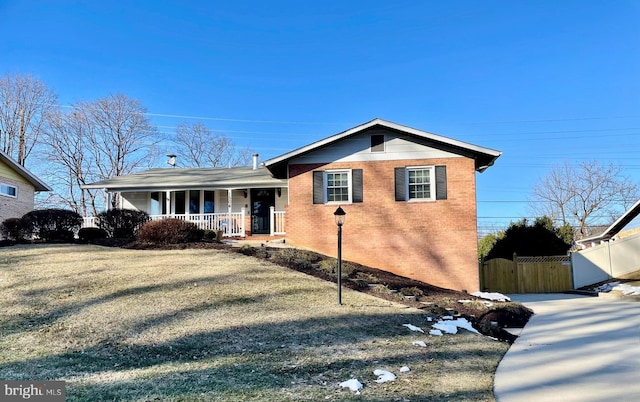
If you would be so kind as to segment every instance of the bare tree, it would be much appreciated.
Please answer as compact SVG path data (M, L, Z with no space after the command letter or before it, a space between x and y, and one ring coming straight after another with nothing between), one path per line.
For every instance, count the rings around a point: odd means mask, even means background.
M138 100L130 98L123 94L115 94L90 103L83 102L76 105L76 112L84 115L91 128L88 139L90 143L89 150L92 154L101 178L105 179L131 173L137 169L152 166L155 160L155 147L159 141L157 129L151 123L146 116L146 109Z
M223 135L213 133L205 126L199 122L191 124L186 122L182 122L176 128L176 153L180 156L179 163L184 166L191 167L219 167L247 165L250 161L252 152L248 149L237 149L232 140Z
M58 167L50 172L49 176L51 183L57 191L52 195L53 199L49 199L50 203L66 206L84 216L89 216L90 212L94 217L98 212L96 202L96 198L100 191L84 189L80 186L100 179L90 157L92 153L88 152L89 139L92 128L84 115L74 111L66 114L56 111L49 114L49 128L43 136L43 141L47 146L43 147L45 155L50 163Z
M46 123L46 115L56 107L57 95L46 86L42 81L29 75L22 75L17 74L0 77L0 146L4 152L15 158L21 165L25 165L25 161L37 143Z
M53 187L60 193L60 201L81 214L97 214L97 200L101 200L100 192L80 188L85 184L131 173L139 169L152 166L156 159L156 145L160 140L156 129L145 116L146 110L139 101L129 98L125 95L119 94L100 99L94 102L80 102L74 105L71 112L64 114L58 111L50 114L50 127L46 135L47 155L50 162L58 167L53 174L57 185ZM116 206L118 202L117 197L112 197L112 206Z
M621 166L612 164L604 167L596 161L581 163L577 166L566 163L552 167L548 174L542 178L533 188L533 199L530 205L538 216L545 215L561 221L563 225L570 225L577 228L577 236L581 238L589 235L589 226L596 224L609 224L619 216L635 202L639 196L638 185L632 182L629 177L625 175Z

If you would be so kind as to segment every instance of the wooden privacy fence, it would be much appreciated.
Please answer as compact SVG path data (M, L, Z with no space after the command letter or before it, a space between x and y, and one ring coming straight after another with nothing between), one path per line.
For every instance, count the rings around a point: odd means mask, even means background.
M486 261L480 266L480 286L483 291L506 293L548 293L569 291L573 289L571 261L570 256L519 257L514 254L513 260L498 258Z

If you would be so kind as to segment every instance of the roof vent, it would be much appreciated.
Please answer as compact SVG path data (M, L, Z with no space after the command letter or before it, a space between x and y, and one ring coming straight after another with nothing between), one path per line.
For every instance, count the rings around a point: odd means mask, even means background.
M258 167L258 161L259 153L258 155L257 153L252 155L253 157L253 170L256 170Z
M170 166L175 167L176 165L176 159L177 155L173 154L169 154L165 155L170 159L167 162Z

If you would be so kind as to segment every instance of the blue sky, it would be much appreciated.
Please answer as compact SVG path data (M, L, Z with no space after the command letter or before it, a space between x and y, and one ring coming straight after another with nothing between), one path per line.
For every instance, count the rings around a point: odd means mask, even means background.
M510 221L532 216L528 203L533 185L555 164L596 160L621 164L637 184L640 180L640 1L390 1L255 1L233 2L207 1L133 1L129 2L87 1L0 1L0 75L15 73L36 75L58 93L61 106L122 92L142 102L161 131L169 133L181 121L198 121L259 153L263 160L352 127L377 117L504 152L495 165L477 177L479 226L482 231L505 228Z

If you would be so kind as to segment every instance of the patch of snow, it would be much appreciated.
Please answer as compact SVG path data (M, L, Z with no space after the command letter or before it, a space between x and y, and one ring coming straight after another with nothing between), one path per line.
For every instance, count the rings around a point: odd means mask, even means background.
M414 341L413 340L412 345L423 347L426 347L427 346L425 342L423 341Z
M621 291L623 295L640 295L640 286L633 286L626 284L621 283L618 281L614 281L616 282L605 283L593 289L597 292L606 293L610 292L614 290Z
M453 320L453 316L447 315L448 316L444 316L443 315L442 320Z
M378 376L378 379L374 381L377 383L382 383L396 380L396 375L386 370L382 370L378 369L373 371L373 374Z
M486 306L490 308L491 307L493 306L493 303L489 301L485 300L480 301ZM463 304L467 303L471 303L475 301L473 300L468 299L464 299L462 300L458 300L458 302Z
M615 281L617 282L612 282L603 284L593 289L597 292L600 292L605 293L610 292L615 287L621 283L619 282Z
M433 317L429 316L427 316L427 320L428 322L432 322L433 321Z
M424 332L420 327L415 326L411 324L404 324L402 325L413 331L425 333Z
M457 325L453 324L452 321L447 322L441 321L440 321L436 323L431 327L443 332L451 334L456 334L457 332Z
M477 291L479 292L475 292L471 293L471 295L477 297L490 300L504 302L512 300L509 297L497 292L483 292Z
M409 367L407 366L403 366L398 370L402 373L410 372L411 371Z
M341 388L342 387L344 388L348 388L353 392L355 392L359 394L359 390L363 389L363 385L356 379L350 379L339 384Z
M441 336L443 336L443 334L441 330L437 329L431 329L429 332L430 335Z
M474 333L479 334L479 333L471 324L467 319L463 318L459 318L455 320L444 321L440 321L432 325L432 328L451 334L456 334L458 331L458 327Z
M621 291L624 295L640 295L640 287L638 286L633 286L625 284L618 284L611 290L617 290Z

